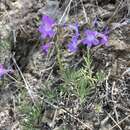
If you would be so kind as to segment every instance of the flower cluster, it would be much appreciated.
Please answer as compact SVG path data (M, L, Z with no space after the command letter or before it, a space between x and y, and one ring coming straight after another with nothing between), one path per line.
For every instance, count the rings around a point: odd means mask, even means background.
M81 37L79 31L79 25L77 21L76 24L72 25L73 24L68 25L68 27L71 31L73 30L74 32L72 36L71 41L68 43L67 48L69 52L76 52L78 50L78 46L82 44L83 45L89 47L100 45L103 45L107 46L108 42L108 36L106 32L107 31L101 32L99 32L93 29L94 30L88 29L86 29L84 33L84 37ZM42 17L42 22L38 29L41 34L41 38L44 39L50 38L48 39L50 39L55 36L56 33L53 27L54 27L55 23L55 21L50 17L45 15L45 16ZM46 54L47 54L49 49L51 48L51 44L49 43L45 44L44 43L41 47L43 52ZM97 18L96 18L93 23L93 26L96 30L98 26L97 22Z
M55 21L50 17L45 15L45 16L42 17L42 22L38 29L38 30L41 34L41 39L45 39L44 40L48 38L49 38L49 39L54 37L55 33L55 32L53 28L55 24ZM51 48L51 44L49 43L45 43L47 44L42 44L41 49L44 54L47 54L50 48Z

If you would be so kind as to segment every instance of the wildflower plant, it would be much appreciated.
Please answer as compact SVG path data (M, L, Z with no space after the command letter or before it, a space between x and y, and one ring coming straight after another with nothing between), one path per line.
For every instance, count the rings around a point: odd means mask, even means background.
M61 71L57 71L59 75L58 83L55 84L53 88L50 87L51 81L53 84L53 77L51 80L51 72L46 82L43 84L47 87L41 91L39 91L39 95L42 95L50 101L54 103L56 98L58 101L61 96L60 101L65 96L64 100L67 96L67 100L69 99L69 95L73 96L73 95L78 99L81 104L85 103L85 100L89 94L91 89L96 87L97 83L101 81L105 76L97 72L93 73L92 57L90 55L89 51L93 46L104 45L108 45L108 35L105 31L99 32L97 28L98 28L97 19L95 19L94 23L94 27L93 29L89 28L86 27L84 33L80 28L80 24L77 22L72 24L68 24L68 23L64 26L57 25L56 21L52 18L46 15L45 14L42 18L41 23L39 26L38 30L40 34L41 46L40 48L43 53L46 56L53 47L54 46L55 46L56 54L56 58L58 62L58 66ZM21 99L20 110L21 108L22 113L25 113L25 117L27 117L21 123L25 125L25 129L34 129L34 124L37 124L37 119L41 118L40 115L42 110L38 108L43 108L43 104L38 103L40 107L35 107L32 105L30 105L30 102L26 102L23 98L28 96L26 96L23 92ZM62 64L61 54L63 49L67 48L67 52L74 54L78 53L79 50L80 52L80 45L84 47L82 48L87 50L83 52L85 52L83 55L83 63L81 67L77 69L78 68L72 68L68 66L68 68L65 68ZM0 67L0 77L12 71L4 68L1 64ZM60 30L64 30L66 29L67 31L67 35L66 37L62 36L65 33L60 33L59 29ZM64 38L66 38L67 36L67 40L65 42ZM59 41L63 41L65 43L60 43ZM63 37L63 39L64 40L59 39Z
M56 24L55 20L48 16L44 15L42 18L42 22L38 29L41 34L41 40L44 41L44 42L41 47L42 52L46 55L53 46L50 42L54 42L57 52L57 57L59 65L59 68L62 68L62 76L65 81L64 85L67 86L72 83L76 88L77 93L82 101L83 101L88 91L90 86L95 86L95 84L97 81L97 80L93 75L91 63L92 64L90 56L90 54L87 54L88 58L84 58L86 65L82 68L77 71L69 71L64 70L64 69L61 62L61 54L60 47L65 46L64 48L67 48L67 51L71 53L77 53L77 51L80 51L80 45L85 47L83 48L87 49L85 48L90 48L94 46L103 45L107 46L108 44L108 32L107 30L103 32L104 31L100 32L98 30L97 16L96 18L93 22L93 28L87 28L86 26L84 33L81 29L80 31L80 25L77 19L75 23L67 23L62 26L60 25L55 26ZM66 41L64 40L57 39L60 37L60 38L63 36L57 36L61 34L55 31L59 29L60 30L64 30L68 32L67 34L68 38L64 45L64 43L59 43L58 40L61 41ZM67 75L66 75L67 71L69 73L69 78L67 78L68 73ZM51 41L55 39L58 41L53 41ZM56 30L54 30L54 25L55 27ZM64 35L63 38L65 38ZM88 50L85 51L88 52Z

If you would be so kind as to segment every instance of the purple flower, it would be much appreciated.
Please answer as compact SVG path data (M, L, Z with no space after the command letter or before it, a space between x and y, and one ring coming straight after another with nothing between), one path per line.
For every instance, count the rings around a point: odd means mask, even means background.
M88 46L89 47L93 46L94 45L95 46L100 44L107 45L108 41L108 36L102 33L96 31L88 30L88 28L85 32L85 36L87 36L82 40L83 44Z
M42 52L46 55L48 54L46 53L48 53L50 48L51 48L52 45L49 43L45 44L44 43L41 47Z
M87 30L85 32L85 37L86 35L85 39L82 40L83 44L89 46L87 47L91 47L93 45L98 45L99 43L99 41L96 36L97 36L98 32L97 31Z
M44 15L42 18L42 22L38 29L41 34L41 38L45 39L46 38L48 37L51 38L55 35L55 30L54 32L53 27L55 23L55 22L51 17Z
M13 70L9 69L5 69L3 65L1 63L0 65L0 78L6 74L10 72L13 72Z
M77 45L78 47L78 37L77 36L73 36L70 43L69 43L67 47L68 47L68 51L71 52L76 52L78 48Z
M78 25L79 27L78 23L78 22L74 24L76 25L71 25L73 24L69 25L69 28L74 30L75 32L75 33L72 38L70 43L69 43L67 47L68 47L68 51L71 52L76 52L78 48L78 38L80 34L79 35Z
M75 30L75 34L78 38L79 34L80 36L78 28L79 26L78 22L77 21L74 25L70 24L69 27L69 28Z

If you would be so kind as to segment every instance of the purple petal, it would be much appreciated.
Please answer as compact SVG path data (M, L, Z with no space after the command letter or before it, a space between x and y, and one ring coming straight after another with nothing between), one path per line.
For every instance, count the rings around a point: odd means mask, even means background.
M47 37L47 33L43 32L41 35L41 38L44 39Z
M102 44L107 46L108 44L108 37L106 36L102 38L100 42Z
M89 36L90 35L92 35L94 37L99 33L97 31L93 31L88 29L86 31L85 29L85 34Z
M82 40L83 44L89 46L87 47L92 47L94 45L98 45L99 43L99 42L96 38L92 39L89 39L87 38Z
M107 45L108 41L108 36L106 34L95 31L89 30L87 29L85 32L86 37L85 37L82 41L83 44L88 46L89 47L93 46L94 45L95 46L100 44L105 45Z
M48 31L48 35L51 39L55 34L56 33L52 30L49 30L51 31Z
M96 37L98 33L97 31L87 30L85 32L86 38L82 40L82 42L83 44L89 46L87 47L91 47L93 45L98 45L99 43L99 41Z
M92 46L92 42L87 40L88 39L83 39L82 42L83 44L89 46L87 47L91 47Z
M98 33L97 37L99 40L100 44L107 45L108 43L108 36L104 34L100 33Z
M51 17L45 15L45 16L42 17L42 22L38 29L38 30L41 34L41 38L45 39L46 38L48 37L51 38L55 35L55 33L53 29L53 26L55 22L54 21Z
M48 35L44 28L41 26L40 25L39 29L38 29L41 34L41 38L45 39L47 36Z
M79 25L77 21L74 26L72 23L71 25L70 23L69 28L75 30L76 36L79 36L79 30L78 29Z
M77 45L78 47L78 40L77 36L73 36L70 43L69 43L67 47L68 47L68 51L72 52L76 52L78 48Z
M69 43L68 46L68 51L71 52L76 52L78 48L76 47L78 46L73 45L75 44Z
M0 66L0 77L1 77L5 74L5 70L2 64Z
M9 69L5 69L3 65L1 63L0 65L0 78L4 75L10 72L13 72L13 70Z
M77 46L78 37L77 36L73 36L71 40L73 44L76 44Z
M48 54L46 53L48 53L50 48L51 48L52 45L49 43L45 44L44 43L41 47L42 52L46 55Z
M51 26L55 23L54 19L53 19L50 17L46 15L45 14L42 18L42 22L47 25Z

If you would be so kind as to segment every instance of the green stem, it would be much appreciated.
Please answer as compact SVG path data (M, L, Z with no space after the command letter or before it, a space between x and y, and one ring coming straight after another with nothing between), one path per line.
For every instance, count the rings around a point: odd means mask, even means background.
M61 52L58 45L58 41L55 45L56 47L57 55L57 59L59 66L60 72L63 73L64 73L64 67L61 60Z

